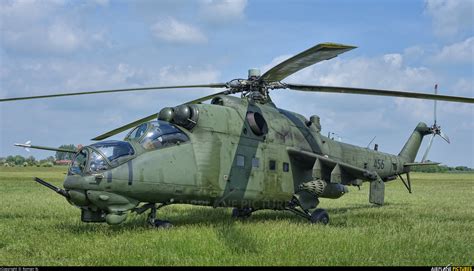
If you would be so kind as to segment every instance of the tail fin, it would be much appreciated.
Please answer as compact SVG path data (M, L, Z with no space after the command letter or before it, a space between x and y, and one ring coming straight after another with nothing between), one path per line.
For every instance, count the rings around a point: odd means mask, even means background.
M430 129L425 123L421 122L420 122L415 129L404 146L399 154L399 156L400 156L408 160L408 162L414 162L415 159L421 144L422 140L424 136L430 134Z

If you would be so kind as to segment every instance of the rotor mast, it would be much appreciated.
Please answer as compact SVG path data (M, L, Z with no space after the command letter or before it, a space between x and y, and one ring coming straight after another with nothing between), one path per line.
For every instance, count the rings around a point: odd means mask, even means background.
M262 81L260 69L252 68L248 70L248 79L235 79L230 81L225 85L229 88L228 92L229 94L240 93L242 98L246 97L250 101L259 103L264 104L270 101L269 90L274 89L279 89L286 88L285 84L276 81L270 82Z

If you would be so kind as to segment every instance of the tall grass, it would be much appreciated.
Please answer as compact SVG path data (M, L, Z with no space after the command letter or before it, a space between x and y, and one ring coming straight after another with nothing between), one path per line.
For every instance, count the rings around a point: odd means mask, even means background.
M473 174L426 174L418 173L412 175L413 194L408 194L401 181L394 181L386 184L386 206L374 207L368 203L368 184L359 190L351 187L349 194L337 200L322 199L320 207L328 210L331 221L329 226L312 225L303 219L290 213L278 211L259 211L246 220L232 220L230 209L176 205L160 209L159 217L172 221L175 227L167 230L149 228L145 222L146 215L131 215L124 224L116 226L81 223L79 209L70 206L63 198L33 182L31 177L38 176L60 186L64 177L65 168L0 168L0 265L429 265L444 266L449 265L472 265L474 252Z

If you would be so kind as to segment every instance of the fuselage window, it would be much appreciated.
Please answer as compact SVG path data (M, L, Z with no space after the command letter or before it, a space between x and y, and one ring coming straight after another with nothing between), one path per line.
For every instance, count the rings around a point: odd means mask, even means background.
M269 163L269 169L273 171L276 170L276 161L274 160L270 160Z
M242 155L237 155L236 158L236 165L239 167L244 167L245 165L245 157Z
M252 167L255 168L259 168L260 163L259 158L255 157L253 157L252 160Z
M285 172L289 172L289 163L283 162L283 171Z

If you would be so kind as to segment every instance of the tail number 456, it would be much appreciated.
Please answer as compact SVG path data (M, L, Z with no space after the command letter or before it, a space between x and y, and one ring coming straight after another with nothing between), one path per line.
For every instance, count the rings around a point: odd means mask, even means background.
M383 169L384 167L384 160L380 159L375 159L374 162L374 168L377 169Z

